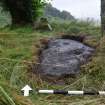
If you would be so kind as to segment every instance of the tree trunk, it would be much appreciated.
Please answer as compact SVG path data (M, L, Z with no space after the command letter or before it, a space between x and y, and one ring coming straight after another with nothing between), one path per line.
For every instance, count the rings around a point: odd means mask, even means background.
M21 25L30 24L31 23L32 24L33 23L32 16L31 4L32 6L31 1L32 0L7 0L6 4L10 12L12 20L12 25Z
M105 0L101 0L101 24L102 36L105 34Z

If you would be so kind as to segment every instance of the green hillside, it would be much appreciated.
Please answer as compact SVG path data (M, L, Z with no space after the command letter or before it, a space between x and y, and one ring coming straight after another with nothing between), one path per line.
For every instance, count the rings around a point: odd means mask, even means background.
M44 12L44 16L48 17L49 18L54 17L65 20L75 20L75 17L73 16L72 15L70 12L66 11L65 10L61 11L58 9L54 7L50 4L47 4L45 7Z

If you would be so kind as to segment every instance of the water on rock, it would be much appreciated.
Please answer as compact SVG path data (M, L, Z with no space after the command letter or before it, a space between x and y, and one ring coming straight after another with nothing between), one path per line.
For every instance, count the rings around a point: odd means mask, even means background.
M84 45L84 44L77 41L66 39L53 39L55 40L50 40L48 44L48 49L43 50L42 54L41 55L41 59L40 72L45 76L49 76L61 78L64 76L69 75L75 75L79 73L80 71L80 69L81 65L85 64L89 59L89 57L91 57L94 51L94 49L88 46Z

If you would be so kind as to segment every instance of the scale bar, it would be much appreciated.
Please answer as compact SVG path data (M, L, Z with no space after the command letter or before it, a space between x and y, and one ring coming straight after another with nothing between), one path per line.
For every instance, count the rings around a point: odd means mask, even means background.
M98 92L92 91L94 92L86 91L71 91L57 90L38 90L38 93L41 94L56 94L69 95L105 95L105 91L96 91Z

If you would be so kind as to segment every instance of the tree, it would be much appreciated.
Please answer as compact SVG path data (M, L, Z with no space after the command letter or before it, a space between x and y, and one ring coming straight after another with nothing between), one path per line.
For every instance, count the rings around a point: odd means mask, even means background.
M41 9L42 9L46 2L46 0L45 0L42 2L41 2L42 0L0 0L0 3L1 5L4 9L5 10L9 11L11 15L12 21L12 25L20 25L31 24L29 23L33 24L34 22L40 14L41 13Z
M105 0L101 0L101 24L102 36L105 34Z

